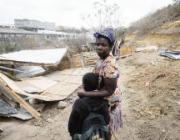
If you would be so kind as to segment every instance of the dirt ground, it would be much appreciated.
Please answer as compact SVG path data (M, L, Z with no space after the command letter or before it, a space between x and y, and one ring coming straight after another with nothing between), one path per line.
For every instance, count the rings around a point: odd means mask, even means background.
M163 57L159 56L157 52L138 52L140 53L135 53L131 56L120 60L120 70L121 72L119 85L121 89L123 99L122 103L123 117L123 127L120 131L116 133L117 140L180 140L180 71L180 64L179 60L174 61ZM67 131L67 126L69 115L71 110L72 104L76 98L76 91L68 101L68 106L64 109L57 109L57 103L50 104L52 103L47 104L42 113L43 119L39 121L35 120L32 120L25 122L14 119L0 119L0 127L4 130L0 137L1 140L67 140L71 140Z

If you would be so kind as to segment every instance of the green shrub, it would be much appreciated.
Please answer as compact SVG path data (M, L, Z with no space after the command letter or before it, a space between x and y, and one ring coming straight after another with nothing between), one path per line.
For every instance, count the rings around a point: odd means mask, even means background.
M16 45L18 44L13 42L7 41L1 41L0 44L0 54L5 53L16 51L20 50L22 48L18 45Z

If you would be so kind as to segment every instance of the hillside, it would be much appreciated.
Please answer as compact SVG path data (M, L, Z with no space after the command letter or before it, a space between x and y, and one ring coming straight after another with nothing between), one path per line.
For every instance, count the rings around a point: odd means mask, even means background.
M126 38L126 45L129 46L136 47L141 46L154 45L163 48L175 50L180 49L180 4L178 3L179 4L169 5L169 6L159 10L147 16L132 24L128 30Z

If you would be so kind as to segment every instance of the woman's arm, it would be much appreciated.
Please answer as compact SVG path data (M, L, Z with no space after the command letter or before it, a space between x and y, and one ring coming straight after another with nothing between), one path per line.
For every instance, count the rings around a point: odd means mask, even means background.
M92 91L85 91L83 90L78 92L78 96L83 97L105 97L109 96L113 94L116 88L117 84L117 79L113 78L104 78L104 88L102 90Z

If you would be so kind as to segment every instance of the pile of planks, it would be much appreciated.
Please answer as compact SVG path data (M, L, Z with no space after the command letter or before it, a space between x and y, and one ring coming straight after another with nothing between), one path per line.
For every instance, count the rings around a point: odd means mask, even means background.
M95 65L98 58L97 53L95 52L82 52L79 54L73 55L71 59L72 68L73 67L82 67Z
M83 52L82 54L84 63L86 66L93 65L95 65L98 58L98 56L96 52Z

